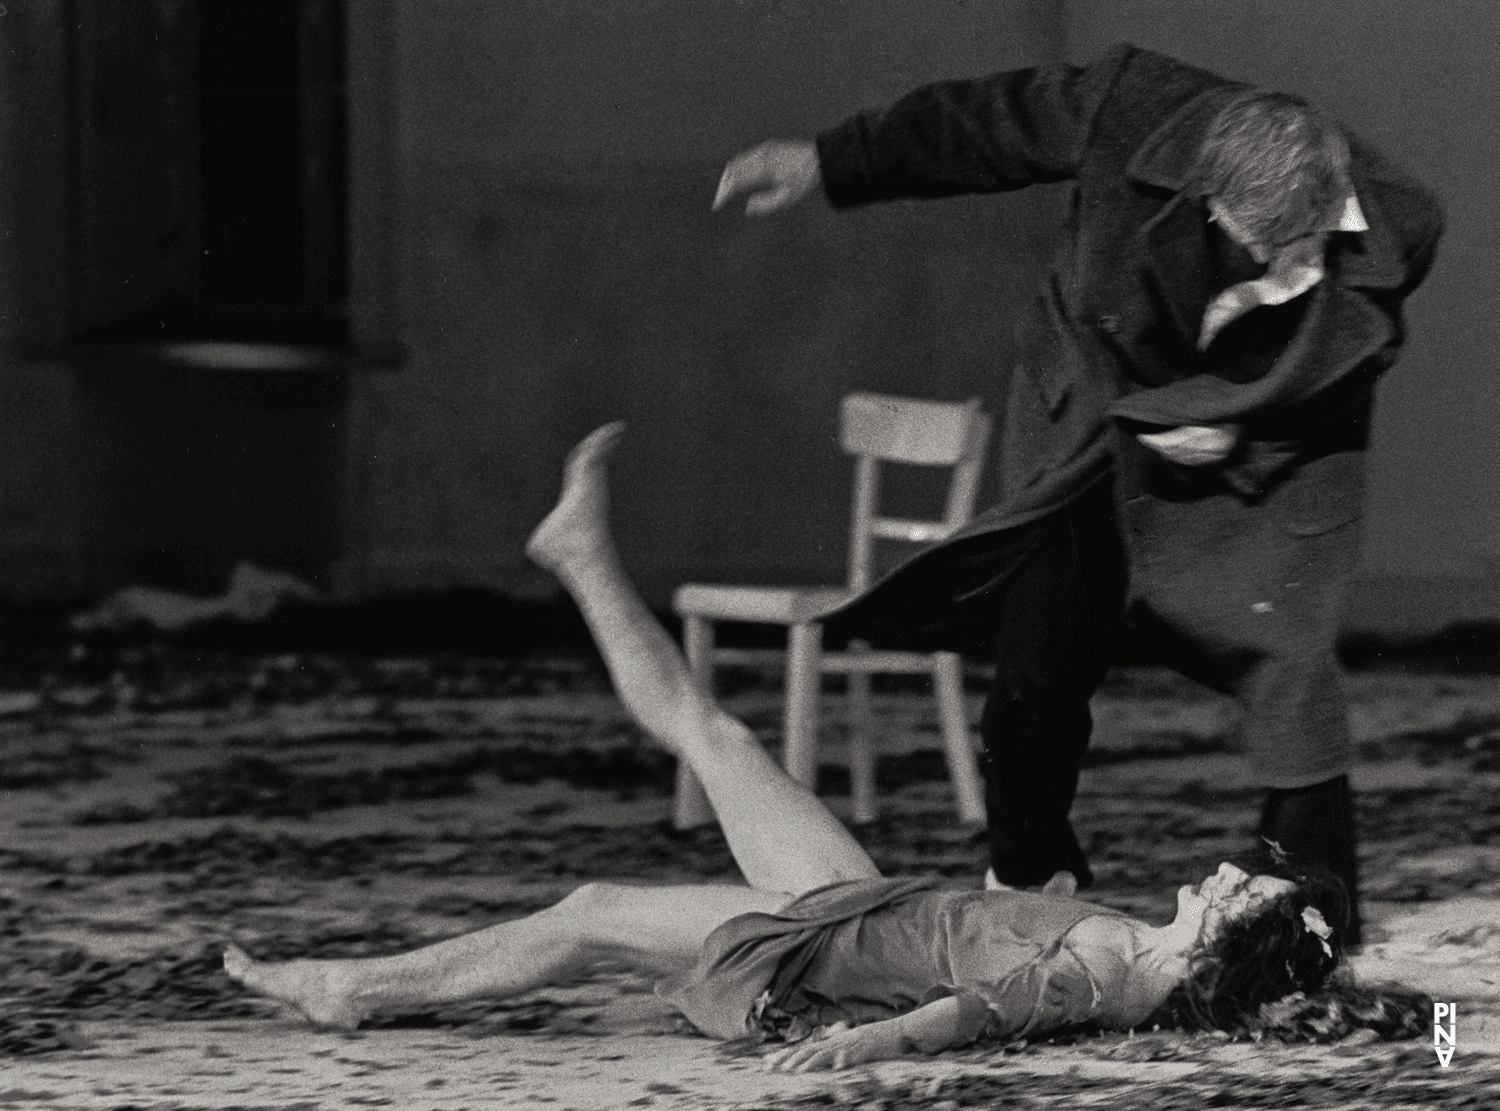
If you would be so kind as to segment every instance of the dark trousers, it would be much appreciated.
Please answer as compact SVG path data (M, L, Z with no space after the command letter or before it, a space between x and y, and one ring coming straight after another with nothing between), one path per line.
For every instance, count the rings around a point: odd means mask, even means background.
M1101 487L1055 515L994 539L1003 551L996 562L1011 568L1003 589L997 592L991 617L998 631L995 677L981 718L991 861L997 879L1013 886L1037 885L1059 871L1071 871L1085 887L1093 876L1068 818L1092 725L1089 703L1114 654L1127 592L1127 566L1107 487ZM1346 775L1304 786L1268 790L1261 813L1259 854L1269 863L1273 841L1296 867L1329 871L1340 880L1349 895L1349 917L1344 934L1345 944L1358 944L1360 935L1353 807ZM1152 634L1162 655L1188 673L1203 672L1183 659L1185 646L1153 620L1141 620L1136 632Z
M1162 530L1160 543L1137 547L1136 583L1131 584L1111 486L1101 482L1063 509L1025 525L958 540L921 557L829 621L830 633L912 648L994 652L995 676L981 719L992 868L1000 881L1017 887L1041 884L1058 871L1072 871L1085 886L1093 877L1068 819L1092 725L1089 702L1114 657L1125 619L1159 659L1242 701L1251 717L1251 763L1270 784L1288 763L1300 761L1312 769L1268 790L1262 814L1261 837L1278 843L1296 865L1326 869L1343 881L1351 900L1350 944L1358 938L1353 813L1346 776L1317 772L1321 758L1336 767L1345 707L1328 685L1337 682L1330 621L1305 619L1278 594L1274 611L1285 622L1262 628L1258 611L1225 594L1228 582L1256 592L1255 573L1276 580L1290 561L1310 585L1314 567L1337 565L1323 550L1335 540L1314 536L1287 550L1280 541L1260 543L1268 529L1227 504L1216 508L1230 522L1197 539L1189 529ZM1215 505L1198 504L1193 512L1212 521Z
M1075 795L1081 760L1093 726L1088 702L1108 668L1121 619L1126 587L1125 556L1114 524L1108 485L1103 483L1068 508L1007 535L1010 543L1024 545L1028 553L1012 573L991 617L997 632L995 676L981 717L992 866L999 881L1018 886L1041 884L1058 871L1072 871L1084 885L1093 877L1067 817Z

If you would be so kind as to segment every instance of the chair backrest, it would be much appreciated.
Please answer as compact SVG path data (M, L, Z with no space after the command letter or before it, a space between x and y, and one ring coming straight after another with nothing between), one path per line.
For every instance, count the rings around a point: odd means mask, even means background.
M943 402L862 392L846 395L841 404L840 446L856 460L849 560L849 586L862 591L873 579L874 541L881 538L920 543L943 540L972 518L992 423L977 398L962 402ZM917 519L882 516L879 510L879 464L885 462L953 468L942 518Z

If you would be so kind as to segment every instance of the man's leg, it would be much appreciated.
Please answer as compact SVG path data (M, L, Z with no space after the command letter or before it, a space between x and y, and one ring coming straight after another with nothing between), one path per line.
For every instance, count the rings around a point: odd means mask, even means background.
M363 959L259 962L234 945L225 952L225 972L251 990L292 1005L316 1025L349 1029L376 1013L407 1013L421 1008L478 998L505 998L569 978L602 961L617 960L648 971L666 973L690 966L709 934L721 924L743 913L778 911L790 897L737 886L634 887L611 884L587 884L547 910L395 956Z
M1089 700L1106 672L1125 594L1124 558L1114 525L1108 486L1097 487L1068 509L1035 526L1048 532L1006 585L999 616L996 673L980 722L986 757L986 796L993 873L998 882L1013 886L1041 885L1059 871L1071 872L1085 886L1093 877L1069 821L1081 761L1092 728Z
M1355 814L1346 768L1351 764L1352 745L1348 723L1349 713L1338 662L1330 646L1318 650L1289 637L1276 654L1262 658L1240 684L1239 695L1246 708L1245 735L1248 759L1268 785L1260 820L1261 851L1269 856L1279 850L1295 867L1327 870L1340 880L1348 897L1349 919L1342 942L1350 946L1361 942L1362 923L1359 909Z
M1268 854L1274 852L1271 843L1295 865L1325 869L1340 880L1348 898L1349 919L1342 942L1347 946L1359 945L1362 940L1362 920L1359 906L1358 868L1353 800L1348 777L1342 775L1307 787L1269 790L1263 804L1260 831Z
M1245 711L1243 733L1249 759L1262 781L1270 784L1263 800L1255 854L1266 864L1282 853L1293 866L1326 870L1340 880L1348 897L1349 920L1343 943L1359 945L1361 932L1354 804L1347 774L1341 774L1349 759L1348 713L1337 662L1331 651L1288 652L1285 643L1239 653L1238 662L1253 661L1240 672L1226 666L1222 647L1211 648L1165 629L1150 615L1139 615L1136 630L1153 639L1158 659L1212 688L1237 697Z
M769 756L745 725L721 711L692 681L680 651L642 601L621 566L608 527L607 461L624 426L612 423L591 434L569 454L559 504L537 528L527 546L529 556L558 576L577 602L599 646L618 694L638 722L682 759L687 759L707 792L735 859L751 885L762 890L800 893L843 880L878 878L878 869L845 828L809 790L792 780Z
M1167 648L1163 654L1184 672L1237 699L1245 709L1242 734L1247 762L1268 790L1261 815L1260 850L1269 853L1265 840L1276 842L1294 865L1326 869L1340 879L1349 897L1350 921L1344 943L1360 943L1354 811L1346 773L1353 758L1346 699L1335 646L1346 586L1358 558L1360 533L1353 521L1309 535L1293 532L1275 509L1224 495L1192 502L1150 502L1137 526L1155 542L1132 554L1135 591Z

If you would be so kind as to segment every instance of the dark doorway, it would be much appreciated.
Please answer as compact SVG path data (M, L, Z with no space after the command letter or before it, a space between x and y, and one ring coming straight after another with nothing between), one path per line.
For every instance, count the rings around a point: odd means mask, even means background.
M336 374L215 371L163 364L125 349L78 360L75 401L80 495L79 552L87 582L100 591L134 583L212 594L221 593L234 566L242 560L297 574L323 587L343 548L345 380Z
M78 373L75 412L80 544L88 584L102 590L133 582L204 592L218 592L235 564L246 559L323 581L342 550L347 372L347 201L344 12L341 0L73 0L69 354Z
M73 338L85 342L154 342L210 339L347 347L346 116L342 3L338 0L76 0L73 277Z

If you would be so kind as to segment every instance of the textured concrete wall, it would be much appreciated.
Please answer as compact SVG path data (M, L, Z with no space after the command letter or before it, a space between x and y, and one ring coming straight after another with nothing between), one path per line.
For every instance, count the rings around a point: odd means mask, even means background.
M404 263L401 308L406 364L355 383L362 543L344 575L352 590L460 581L524 590L552 588L525 568L520 543L553 497L563 451L597 422L623 416L634 428L620 461L617 519L628 559L657 601L685 576L838 577L850 477L832 439L836 400L850 388L873 388L951 398L990 393L1009 349L1014 308L1030 289L1053 224L1053 195L940 205L901 205L842 216L814 207L768 222L707 211L723 161L738 148L771 135L808 136L859 108L882 103L920 82L1056 57L1056 6L1027 0L957 4L915 0L796 2L412 0L398 6L393 42Z
M1317 98L1434 184L1449 204L1450 232L1433 279L1412 303L1410 354L1383 388L1367 565L1378 572L1472 574L1497 552L1495 319L1497 113L1500 16L1489 0L1245 0L1234 5L1202 0L743 0L353 0L355 326L381 355L404 350L399 366L357 371L346 396L306 387L243 393L241 410L230 386L143 383L138 397L59 362L20 358L15 341L56 329L67 299L34 297L23 321L21 286L61 272L65 178L38 187L37 174L63 174L65 41L61 0L33 0L0 15L0 508L0 592L23 595L114 586L135 568L209 580L255 544L310 568L343 544L337 579L348 592L472 582L528 592L551 587L521 559L521 540L551 499L565 448L596 422L623 415L635 428L620 460L617 520L628 558L657 602L683 577L837 577L848 474L831 438L836 398L855 387L991 401L1017 309L1039 272L1056 216L1056 192L888 206L840 216L814 208L757 223L706 209L724 158L766 135L804 135L927 80L1069 56L1084 61L1121 38ZM176 422L198 425L177 446L219 452L226 477L208 486L186 453L153 470L151 453ZM264 467L245 462L279 444L290 446Z
M58 0L40 0L12 7L0 21L0 594L26 596L74 591L83 580L76 553L75 485L71 469L73 386L68 368L60 363L19 359L15 348L25 323L20 312L20 287L25 279L21 252L26 246L16 232L26 215L20 202L21 179L45 172L36 154L63 143L60 124L65 57L61 48L63 4Z

